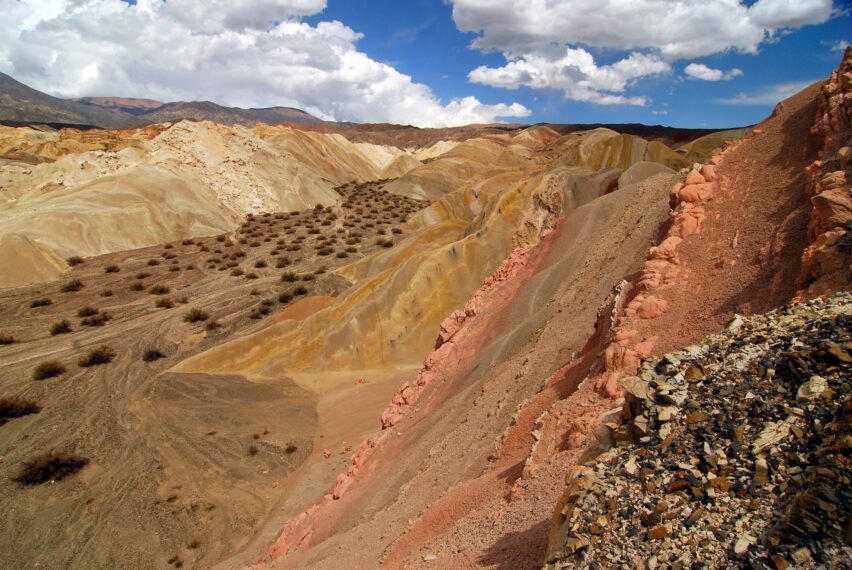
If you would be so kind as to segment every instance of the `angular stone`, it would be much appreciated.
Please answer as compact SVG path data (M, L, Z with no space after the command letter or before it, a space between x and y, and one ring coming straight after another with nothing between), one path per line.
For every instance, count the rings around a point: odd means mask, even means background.
M797 400L802 401L808 401L816 399L828 389L828 383L822 376L814 375L807 381L800 386L797 392Z

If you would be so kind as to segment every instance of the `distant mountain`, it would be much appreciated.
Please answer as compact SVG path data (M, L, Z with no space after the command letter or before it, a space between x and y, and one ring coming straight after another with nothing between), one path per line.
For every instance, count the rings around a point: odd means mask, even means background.
M128 127L132 121L131 115L105 107L90 105L51 96L31 88L0 72L0 121L13 124L39 123L62 124L71 126Z
M164 103L157 100L115 97L88 97L70 100L54 97L31 88L0 72L0 123L14 126L33 123L86 128L125 128L187 119L200 121L209 120L222 124L252 126L257 123L278 124L285 122L304 124L322 123L323 121L299 109L287 107L275 107L256 109L225 107L209 101Z

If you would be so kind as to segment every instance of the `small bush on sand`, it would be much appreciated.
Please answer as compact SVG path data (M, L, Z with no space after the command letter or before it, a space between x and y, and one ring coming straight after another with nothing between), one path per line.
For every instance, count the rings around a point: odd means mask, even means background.
M128 288L132 291L140 291L144 290L145 286L143 282L137 282L133 284Z
M104 290L99 294L103 297L112 297L113 295L113 291L108 289L106 290Z
M285 453L289 455L294 453L297 451L297 447L294 442L290 441L292 442L288 442L285 448Z
M181 271L181 268L177 265L172 265L169 267L169 271L172 272L177 272Z
M208 331L214 331L222 327L222 326L219 322L215 320L211 320L206 323L205 328Z
M84 261L82 257L78 256L72 256L66 259L66 261L69 266L75 266L84 263Z
M66 372L66 368L59 361L53 360L39 364L34 370L33 375L33 380L42 380L58 376Z
M292 293L288 292L281 292L283 293L279 294L278 299L279 303L285 304L290 302L291 301L293 297Z
M244 273L243 269L238 268L234 268L230 273L231 276L236 277L242 276Z
M149 349L144 352L143 357L143 361L147 362L151 362L160 359L165 358L165 354L155 348L153 349Z
M254 265L255 268L263 268L267 267L267 262L261 259L261 260L256 261Z
M294 296L299 296L304 295L308 293L308 290L303 286L297 286L293 291Z
M154 285L149 291L150 294L159 295L165 295L169 293L170 289L163 285Z
M110 363L116 357L115 352L108 346L104 345L90 351L85 357L79 360L78 364L82 367L88 367Z
M7 423L9 419L20 417L27 415L39 413L42 408L35 402L15 397L4 397L0 399L0 425Z
M194 240L190 239L185 239L180 243L185 246L192 245L194 244Z
M247 454L250 456L256 456L259 451L259 450L256 445L251 445L248 447Z
M75 279L68 282L61 287L61 292L76 292L81 290L84 286L83 282L78 279Z
M251 272L247 274L246 273L245 278L250 280L254 280L258 279L258 275L256 273L252 272Z
M156 266L160 264L160 261L152 258L153 259L149 259L147 263L148 266Z
M169 309L174 307L174 302L168 297L158 299L155 303L155 307L158 308Z
M187 296L182 296L177 298L177 302L181 304L188 304L189 300Z
M184 321L190 323L194 323L204 321L208 319L209 315L205 312L197 308L191 308L184 316Z
M298 276L293 272L284 272L286 273L282 274L281 281L284 282L294 282L298 280Z
M135 277L140 280L150 276L150 273L146 272L138 272Z
M93 327L97 327L104 326L106 322L112 319L111 315L106 312L102 312L86 318L82 319L80 324L83 326Z
M120 267L117 265L112 264L105 267L105 273L115 273L120 272Z
M16 339L11 335L4 334L0 334L0 345L8 345L12 344L16 342Z
M72 332L71 324L68 320L63 320L53 324L50 329L50 334L53 336L70 333Z
M14 481L23 485L32 485L41 484L53 480L57 481L74 474L78 472L89 463L88 459L77 455L61 452L52 451L35 457L24 462L18 473L13 477Z
M98 314L99 310L93 307L89 306L85 306L79 309L77 313L78 317L87 317Z
M42 298L34 300L30 303L30 308L36 308L41 307L48 306L52 304L52 300L48 298Z

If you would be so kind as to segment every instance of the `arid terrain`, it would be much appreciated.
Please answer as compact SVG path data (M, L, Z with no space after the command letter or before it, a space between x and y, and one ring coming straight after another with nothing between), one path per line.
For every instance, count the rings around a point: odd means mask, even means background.
M163 117L155 124L114 130L0 126L0 414L0 565L4 568L397 568L770 567L843 567L850 563L850 414L852 169L852 47L835 73L787 99L755 127L713 132L638 126L476 125L451 129L418 129L393 125L270 124ZM111 114L160 108L157 101L108 98L78 102ZM729 405L740 427L717 413Z

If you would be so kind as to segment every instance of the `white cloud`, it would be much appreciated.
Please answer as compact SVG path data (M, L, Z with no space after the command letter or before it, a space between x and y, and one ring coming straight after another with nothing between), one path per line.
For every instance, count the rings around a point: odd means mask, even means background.
M606 103L642 103L644 99L621 94L625 89L621 74L611 72L622 66L630 67L642 53L653 64L645 67L646 74L633 74L627 82L663 72L661 67L683 59L692 59L728 51L755 54L762 43L772 41L781 30L826 22L832 16L832 0L758 0L750 6L740 0L450 0L453 5L453 18L459 30L478 34L471 46L484 52L501 52L507 61L506 66L493 68L479 67L471 73L470 80L511 89L522 85L561 90L567 98ZM582 79L587 85L571 86L569 76L574 72L569 61L567 70L559 66L565 58L566 48L586 53L631 52L628 57L609 65L600 65L592 58L583 65Z
M555 59L533 54L513 59L501 68L478 67L468 75L470 82L511 89L524 86L536 89L548 88L559 89L570 99L601 104L620 104L645 105L648 101L643 97L629 97L611 94L623 92L630 81L650 75L670 72L671 66L657 57L636 53L611 65L598 66L590 53L583 49L567 48L561 58Z
M358 50L356 43L362 36L337 20L310 25L300 18L323 11L326 0L168 0L141 0L133 7L120 0L0 0L4 21L0 31L0 70L31 86L60 96L109 95L156 98L162 100L211 100L221 104L249 107L280 105L298 107L326 119L407 123L423 126L444 126L528 116L530 111L518 103L487 105L470 96L443 104L427 86Z
M837 40L835 41L822 41L821 44L827 46L832 51L844 52L846 48L852 45L849 40Z
M813 83L815 81L801 81L799 82L794 82L775 84L751 93L740 93L733 97L714 100L713 102L717 104L744 106L773 106L781 101L798 93Z
M707 81L714 81L729 80L744 74L740 69L734 68L728 71L712 68L700 63L691 63L685 67L684 72L689 78Z

